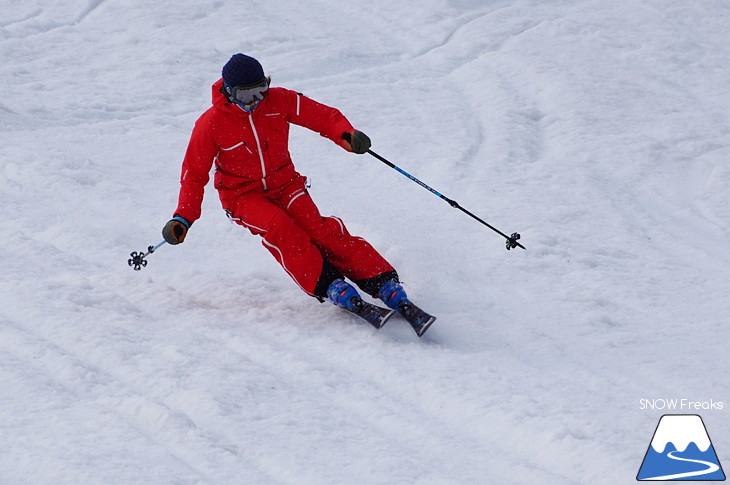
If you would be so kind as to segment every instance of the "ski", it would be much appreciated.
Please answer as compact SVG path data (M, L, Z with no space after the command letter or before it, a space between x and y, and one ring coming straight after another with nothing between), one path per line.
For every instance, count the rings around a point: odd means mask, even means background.
M409 301L402 301L399 306L399 312L410 324L420 339L437 318L429 314L418 307Z
M353 308L339 307L365 320L377 329L380 329L389 319L395 313L395 310L385 308L366 302L359 298L353 302Z
M435 321L436 317L429 314L414 304L407 300L400 303L397 311L393 309L383 307L369 303L356 296L351 298L349 307L338 305L338 307L346 311L355 315L371 324L374 328L378 329L382 328L385 324L396 312L401 314L404 318L411 326L420 339L428 329Z

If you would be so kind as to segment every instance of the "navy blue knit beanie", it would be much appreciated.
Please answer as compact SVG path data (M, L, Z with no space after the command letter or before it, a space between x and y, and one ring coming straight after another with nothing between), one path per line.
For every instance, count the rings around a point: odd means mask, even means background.
M230 60L225 65L222 70L222 77L225 83L229 86L233 86L250 85L262 81L265 77L263 69L260 63L252 57L239 53L232 56Z

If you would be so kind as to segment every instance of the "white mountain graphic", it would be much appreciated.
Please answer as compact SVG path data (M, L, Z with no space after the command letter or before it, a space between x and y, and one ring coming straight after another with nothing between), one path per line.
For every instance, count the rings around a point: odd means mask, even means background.
M690 443L694 442L703 453L711 446L711 442L700 416L696 415L665 415L661 419L654 436L651 445L657 453L663 453L666 446L669 442L673 443L677 450L681 452L685 450Z

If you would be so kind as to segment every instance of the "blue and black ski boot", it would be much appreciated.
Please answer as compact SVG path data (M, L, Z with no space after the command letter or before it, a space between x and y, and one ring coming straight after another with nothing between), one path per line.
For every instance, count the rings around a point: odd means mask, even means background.
M352 285L341 279L337 279L330 284L327 291L328 299L337 306L367 321L377 329L381 328L396 311L380 307L363 301L356 289Z

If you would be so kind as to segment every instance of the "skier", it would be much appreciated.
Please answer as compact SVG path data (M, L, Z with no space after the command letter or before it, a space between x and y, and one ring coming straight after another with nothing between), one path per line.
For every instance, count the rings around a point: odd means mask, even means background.
M365 134L355 129L341 112L289 89L269 86L271 82L258 60L238 52L222 68L222 77L212 85L212 105L196 121L182 165L178 205L171 219L164 226L162 233L166 242L175 245L183 242L190 227L201 216L201 204L211 168L215 163L214 185L228 217L262 239L262 243L303 291L321 301L326 300L370 320L363 312L371 305L364 303L358 292L345 278L351 280L364 292L382 300L390 308L405 315L420 336L435 319L417 309L409 300L394 268L364 239L351 235L338 217L323 217L307 191L306 178L296 171L288 150L289 124L294 123L316 132L351 152L362 155L368 151L372 142Z

